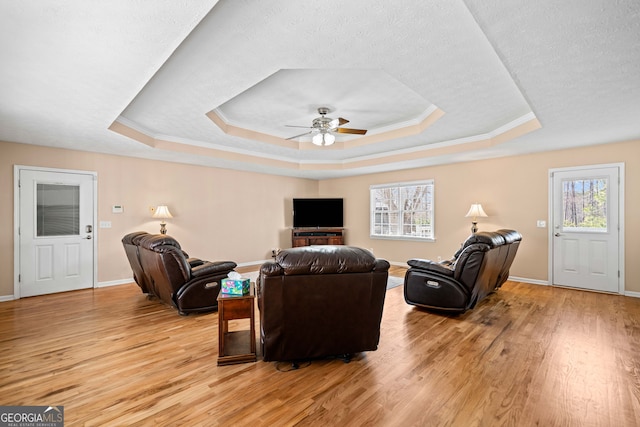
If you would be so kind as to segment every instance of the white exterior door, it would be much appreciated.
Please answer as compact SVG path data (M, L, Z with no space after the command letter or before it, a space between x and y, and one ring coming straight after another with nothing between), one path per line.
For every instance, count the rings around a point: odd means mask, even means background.
M619 251L620 225L620 172L619 167L606 166L600 167L593 167L552 172L551 180L552 200L552 284L556 285L607 292L620 292L620 255Z
M92 173L61 172L36 169L20 168L18 189L19 197L19 238L19 285L17 298L93 287L95 279L94 253L95 249L94 229L95 185L96 175Z

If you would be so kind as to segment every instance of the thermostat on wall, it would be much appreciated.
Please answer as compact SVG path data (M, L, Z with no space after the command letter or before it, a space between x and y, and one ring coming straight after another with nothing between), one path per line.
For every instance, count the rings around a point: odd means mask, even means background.
M121 205L113 205L112 208L112 213L123 213L123 206Z

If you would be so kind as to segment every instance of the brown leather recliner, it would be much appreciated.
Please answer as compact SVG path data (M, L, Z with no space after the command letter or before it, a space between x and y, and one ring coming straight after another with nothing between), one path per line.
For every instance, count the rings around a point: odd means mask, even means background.
M503 229L493 232L479 232L470 236L456 253L452 259L440 262L421 259L412 259L407 262L410 267L405 276L404 285L404 296L407 303L433 310L460 313L474 307L477 303L500 287L508 278L511 265L514 259L522 237L517 231Z
M217 299L220 289L220 282L236 267L236 263L231 261L221 261L211 262L188 257L176 240L169 236L161 234L153 235L149 234L143 235L140 234L123 238L123 243L134 272L134 278L144 292L157 297L164 302L177 308L179 313L183 315L193 312L202 312L213 311L217 309ZM137 267L130 256L133 252L131 246L137 244L138 264L143 272L136 271Z
M258 305L260 312L260 337L264 361L298 361L333 356L349 356L355 353L376 350L379 342L381 320L385 296L389 265L386 260L377 259L367 250L355 247L326 245L303 247L282 250L276 257L275 261L262 264L257 283Z
M150 288L149 281L140 263L139 248L138 248L140 239L150 234L143 231L138 231L125 235L122 239L124 249L132 270L134 280L141 289L143 293L150 293Z
M142 292L152 295L158 295L148 275L144 270L140 262L139 247L140 242L144 237L151 236L150 233L143 231L137 231L125 235L122 239L123 246L134 275L134 280L142 290ZM195 258L190 258L188 254L183 251L183 253L192 268L205 263L201 259Z

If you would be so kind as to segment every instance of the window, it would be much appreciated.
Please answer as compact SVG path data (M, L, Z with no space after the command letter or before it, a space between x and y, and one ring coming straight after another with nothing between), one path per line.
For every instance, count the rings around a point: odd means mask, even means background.
M370 237L404 239L434 239L433 220L433 193L434 187L433 180L426 181L370 186L370 210L371 214L370 221Z
M37 183L37 189L36 228L38 237L80 235L79 215L80 207L79 203L80 186L57 184L45 184Z
M608 182L607 178L591 178L587 179L571 179L562 181L563 201L563 231L592 232L607 232L607 192Z

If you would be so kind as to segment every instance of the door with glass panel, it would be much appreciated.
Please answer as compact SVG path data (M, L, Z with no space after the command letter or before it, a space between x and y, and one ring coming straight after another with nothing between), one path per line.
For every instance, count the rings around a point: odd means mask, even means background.
M40 170L20 169L19 174L19 269L19 296L24 297L94 287L94 212L95 174L91 173L59 172Z
M619 191L619 167L592 167L588 169L575 169L551 172L553 211L552 226L553 252L552 283L556 285L608 292L619 292L619 228L620 224L619 215L620 196Z

